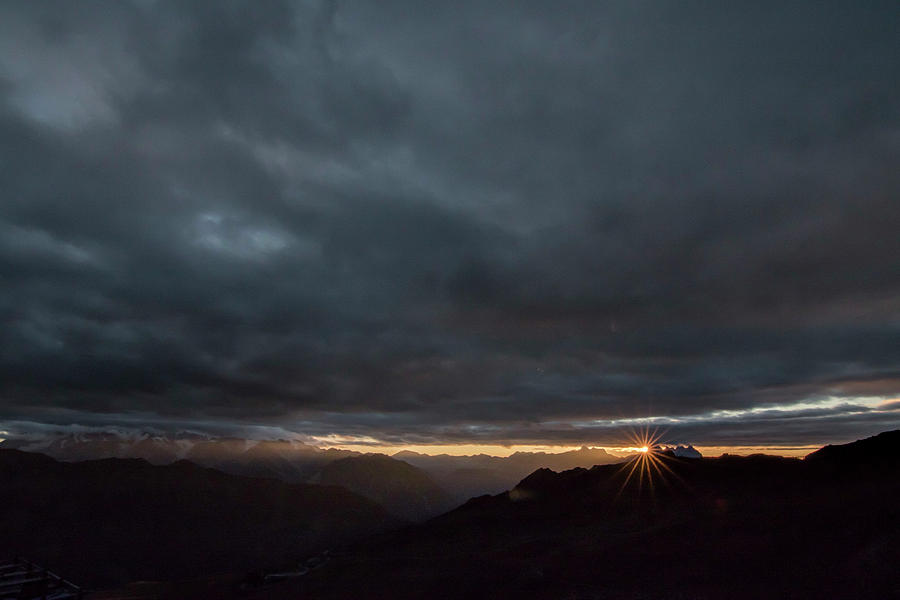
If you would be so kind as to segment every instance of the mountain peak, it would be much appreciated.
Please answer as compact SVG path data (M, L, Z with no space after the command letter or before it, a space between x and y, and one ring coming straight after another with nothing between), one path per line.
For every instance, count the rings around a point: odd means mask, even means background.
M840 445L828 445L809 454L804 458L804 462L820 465L824 464L870 466L895 465L900 463L900 429L881 433L875 436Z
M686 446L682 445L679 445L671 449L675 457L699 459L702 458L702 454L698 451L691 445Z
M446 492L441 488L422 470L404 461L381 454L366 454L338 459L323 466L315 479L322 484L339 485L379 503L396 515L414 520L418 520L434 516L452 507L452 502Z

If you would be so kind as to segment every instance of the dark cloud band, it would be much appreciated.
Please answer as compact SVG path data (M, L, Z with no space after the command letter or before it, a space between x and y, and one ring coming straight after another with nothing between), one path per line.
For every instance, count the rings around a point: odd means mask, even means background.
M804 3L718 4L635 2L624 4L456 3L451 11L415 4L134 2L4 3L0 17L0 419L57 424L110 425L127 416L188 427L269 426L308 435L336 433L397 441L600 441L606 432L553 424L697 416L697 421L671 425L680 438L701 443L803 443L897 424L893 411L872 409L769 419L751 411L828 399L900 397L900 207L897 12L892 2L826 7Z

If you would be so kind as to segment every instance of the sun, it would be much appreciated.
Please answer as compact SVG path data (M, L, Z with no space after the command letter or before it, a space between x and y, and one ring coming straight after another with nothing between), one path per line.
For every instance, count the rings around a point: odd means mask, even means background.
M624 449L635 454L624 462L618 472L625 478L616 496L618 498L630 484L636 485L637 494L641 494L645 486L652 495L657 483L668 484L669 476L677 480L682 479L665 463L673 459L663 449L660 443L663 434L659 433L658 429L651 432L649 427L638 431L632 430L628 436L631 446Z

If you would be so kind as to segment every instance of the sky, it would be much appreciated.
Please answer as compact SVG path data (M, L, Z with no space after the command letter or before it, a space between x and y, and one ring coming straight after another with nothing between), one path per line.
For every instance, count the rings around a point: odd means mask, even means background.
M295 436L330 445L557 446L614 445L637 428L659 428L669 440L711 447L752 446L792 447L851 440L900 426L900 13L895 2L317 2L83 1L2 2L0 12L0 430L10 434L111 427L272 437Z

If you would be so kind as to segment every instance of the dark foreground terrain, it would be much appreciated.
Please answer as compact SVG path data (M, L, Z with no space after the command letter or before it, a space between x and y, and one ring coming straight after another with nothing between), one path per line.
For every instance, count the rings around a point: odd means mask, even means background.
M845 446L826 447L802 460L763 456L681 459L665 455L641 459L627 467L612 465L562 472L536 471L509 493L479 499L428 523L359 544L302 580L285 584L280 597L315 598L577 598L590 599L859 598L900 598L900 432L892 432ZM625 485L631 465L636 470Z
M44 454L65 462L118 458L142 458L155 465L166 465L182 460L235 475L278 479L287 483L316 483L329 482L349 489L380 504L400 518L418 522L460 505L472 497L505 492L536 469L546 467L557 471L623 461L600 448L587 448L559 453L517 452L507 457L480 455L467 456L429 455L403 451L391 457L330 448L322 449L293 440L255 441L237 438L213 437L187 432L178 432L170 436L157 433L127 433L114 431L106 432L48 432L41 436L0 439L0 449L15 449Z
M323 599L366 598L615 599L900 598L900 430L842 446L828 446L802 460L763 456L696 459L652 452L627 463L560 472L538 469L507 493L474 499L457 509L418 526L393 525L378 507L336 487L324 495L307 486L290 486L270 480L236 478L185 464L154 468L138 461L118 461L135 471L107 477L106 461L80 464L85 471L56 479L52 460L17 453L4 455L8 478L10 461L33 461L55 496L46 496L40 485L3 491L4 502L13 499L14 511L4 510L2 525L18 541L36 538L33 549L68 567L64 574L75 581L101 558L117 565L147 563L148 574L124 571L117 576L167 581L136 583L94 594L93 598L310 598ZM274 559L259 569L265 557L297 556L327 539L330 552L291 567ZM205 567L204 577L191 577L184 565ZM368 528L382 532L339 545ZM265 574L293 569L291 576L266 580ZM229 574L215 575L226 564L238 565ZM37 514L53 515L52 524L35 519ZM63 480L74 496L59 495ZM99 494L112 504L96 504ZM229 491L223 500L220 479Z
M276 480L235 476L182 461L166 466L154 466L141 459L110 459L64 464L44 455L0 449L0 538L4 555L23 556L59 573L85 587L98 588L140 580L194 578L216 573L241 572L321 551L327 547L402 524L377 504L339 487L284 483Z

